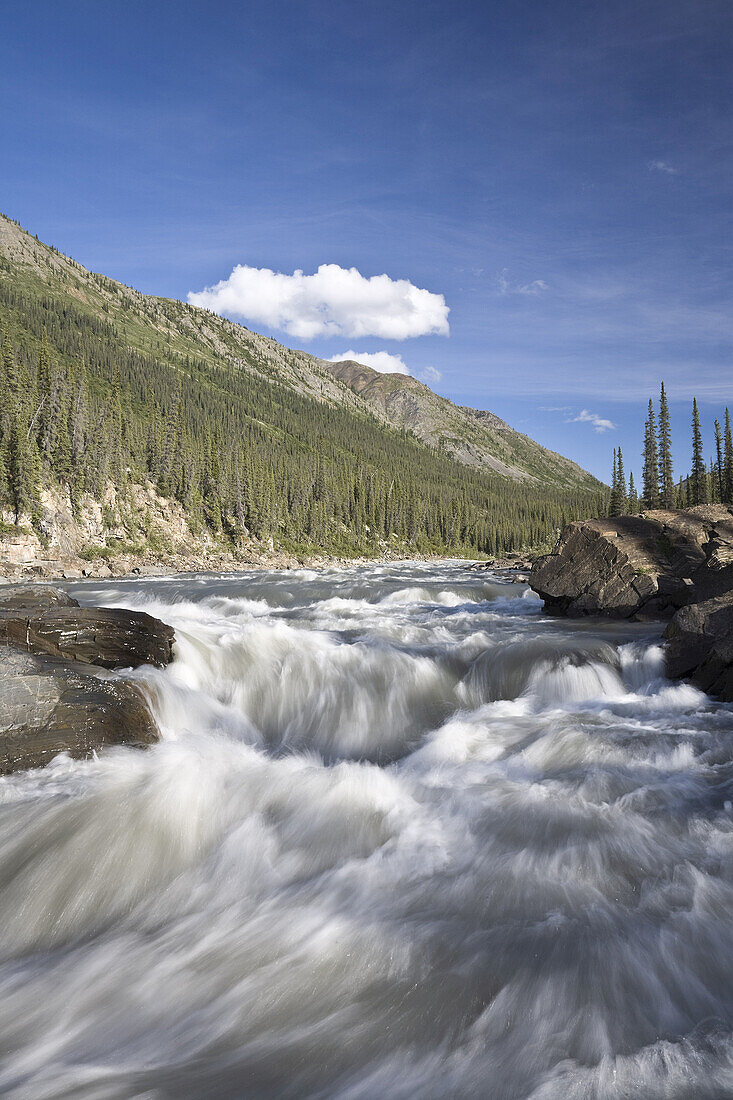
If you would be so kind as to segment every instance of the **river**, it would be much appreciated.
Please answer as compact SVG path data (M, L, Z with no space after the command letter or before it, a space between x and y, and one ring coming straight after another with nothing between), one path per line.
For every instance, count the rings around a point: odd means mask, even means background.
M22 1100L121 1098L274 1098L544 1100L733 1097L733 708L715 704L691 686L666 682L657 626L550 620L528 587L451 562L94 582L69 585L80 602L145 609L176 627L176 659L167 670L137 669L152 696L162 741L147 752L122 747L81 763L60 756L46 769L0 780L0 1096Z

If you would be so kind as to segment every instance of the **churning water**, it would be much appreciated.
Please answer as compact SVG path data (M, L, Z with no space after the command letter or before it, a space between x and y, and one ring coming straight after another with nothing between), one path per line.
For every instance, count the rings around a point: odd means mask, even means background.
M137 670L151 692L163 740L148 752L120 748L86 763L60 758L44 771L10 777L0 783L0 1095L15 1098L389 1098L716 1098L733 1096L733 812L733 709L714 704L692 687L663 680L659 632L649 627L551 621L528 590L453 563L81 584L71 589L82 601L148 609L176 627L176 660L166 671Z

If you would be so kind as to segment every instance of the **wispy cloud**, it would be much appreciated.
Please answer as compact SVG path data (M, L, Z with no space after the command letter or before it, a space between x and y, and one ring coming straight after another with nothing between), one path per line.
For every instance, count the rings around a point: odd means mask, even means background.
M663 160L650 160L647 165L649 170L659 172L670 175L678 175L680 171L668 162Z
M580 422L592 424L593 430L597 433L601 434L609 430L615 430L616 426L610 419L604 418L584 408L580 414L574 417L568 418L567 423L573 423Z
M508 269L504 268L500 273L497 280L500 295L512 295L514 294L532 296L537 296L549 289L548 283L541 279L537 279L525 284L516 283L512 283L509 278Z
M432 366L428 366L416 372L417 376L428 385L433 385L437 383L441 380L442 376L441 372Z
M312 275L305 275L301 269L288 274L242 265L236 266L228 278L199 292L189 292L188 301L223 315L242 318L305 340L334 336L363 337L371 336L399 340L430 334L449 335L448 308L444 296L418 287L405 279L394 280L385 274L365 278L356 268L345 269L336 264L323 264Z

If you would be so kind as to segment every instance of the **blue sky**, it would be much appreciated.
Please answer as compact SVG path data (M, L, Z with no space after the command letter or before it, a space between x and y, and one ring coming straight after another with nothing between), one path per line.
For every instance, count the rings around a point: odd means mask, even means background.
M109 2L102 0L22 3L5 1L0 48L1 210L87 266L149 292L186 299L244 269L237 286L245 324L326 358L349 352L400 356L407 369L459 403L490 409L607 479L611 448L619 442L637 474L646 400L664 378L670 394L680 467L688 465L689 400L698 395L710 445L712 417L733 400L733 226L733 4L728 0L587 0L392 2ZM331 319L328 326L303 322L302 310ZM394 307L394 326L378 321ZM267 271L300 278L276 281ZM409 297L410 323L400 321Z

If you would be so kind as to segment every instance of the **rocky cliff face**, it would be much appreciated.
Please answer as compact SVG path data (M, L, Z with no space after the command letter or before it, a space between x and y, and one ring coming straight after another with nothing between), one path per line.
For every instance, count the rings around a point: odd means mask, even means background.
M543 599L548 613L571 616L598 615L627 619L671 620L665 635L668 639L668 668L670 675L690 678L704 689L733 700L733 509L724 505L710 505L678 512L650 511L643 514L573 523L565 528L552 554L538 560L531 570L530 584Z

